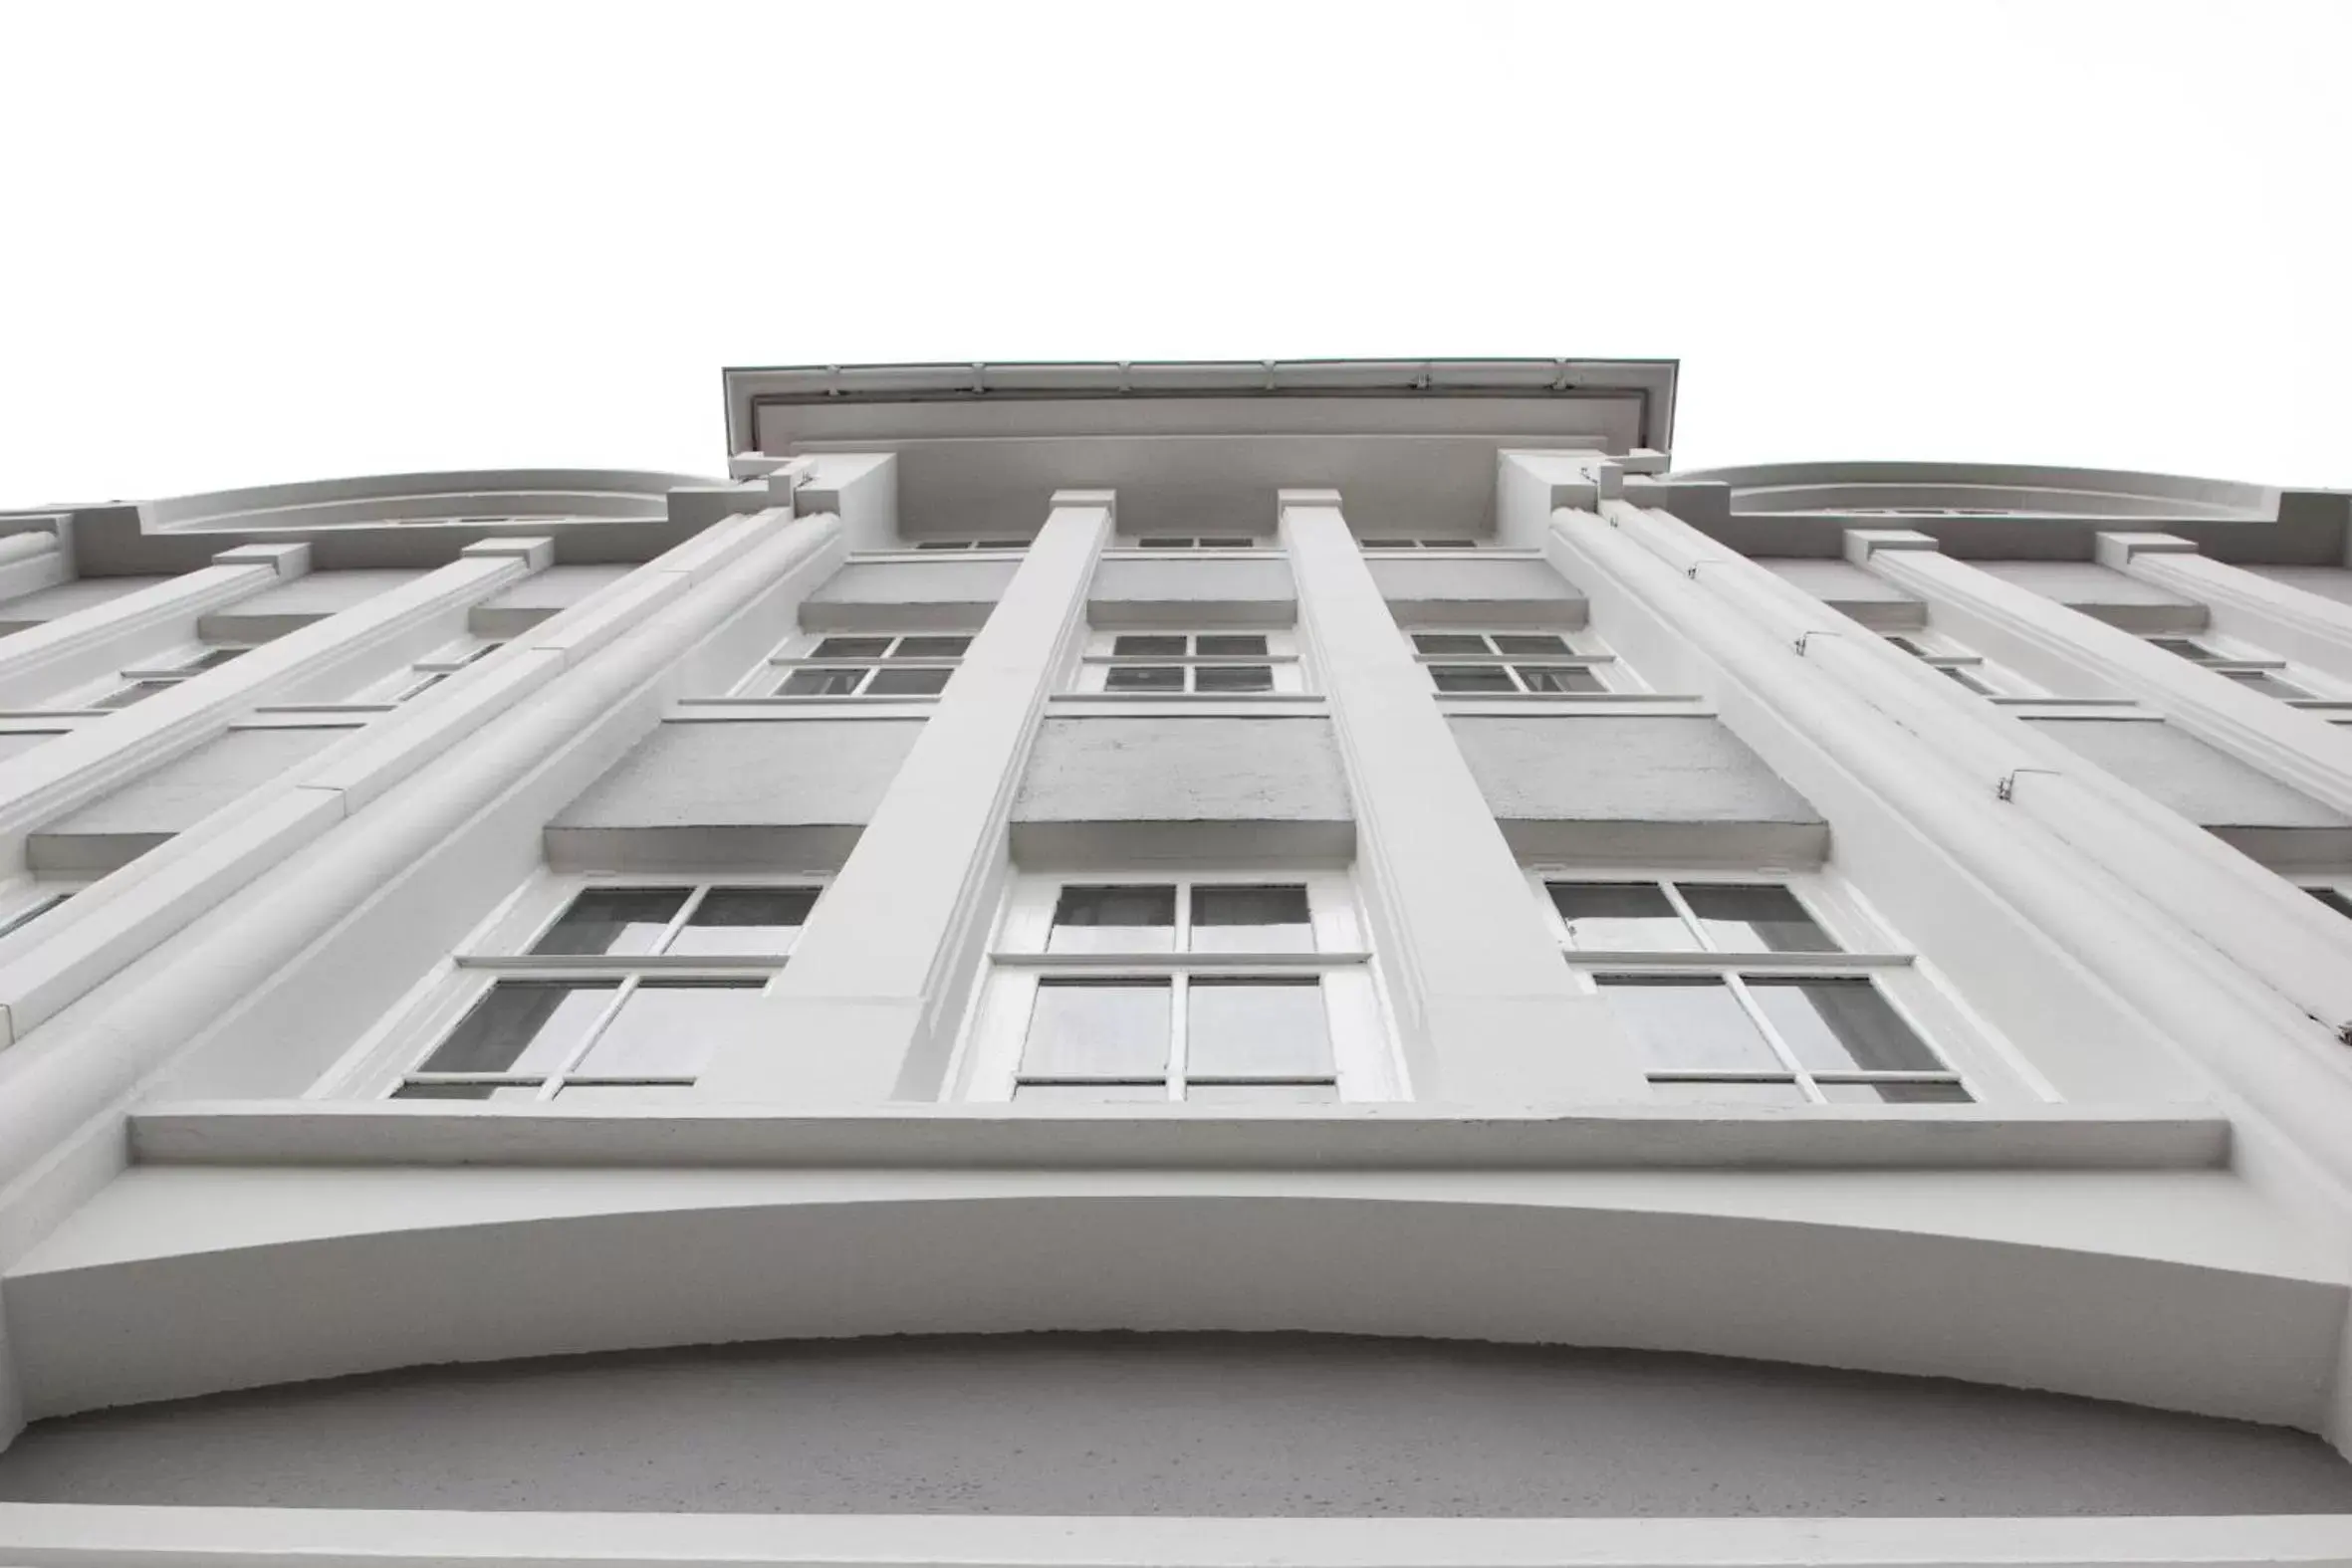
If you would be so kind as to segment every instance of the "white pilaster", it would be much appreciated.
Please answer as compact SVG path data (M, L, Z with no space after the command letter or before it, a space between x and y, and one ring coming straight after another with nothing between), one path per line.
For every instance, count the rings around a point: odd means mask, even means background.
M1599 996L1580 994L1533 906L1528 883L1344 521L1336 491L1282 491L1280 531L1295 577L1303 642L1325 684L1357 817L1358 877L1384 958L1417 1100L1491 1104L1568 1103L1644 1099L1649 1094L1631 1043Z
M721 1100L848 1106L935 1095L978 953L1007 872L1010 805L1054 681L1082 625L1087 586L1113 521L1114 499L1110 492L1059 491L1040 535L954 674L852 850L801 936L792 963L770 991L751 1036L723 1045L697 1085L699 1093Z
M2240 637L2278 657L2303 664L2339 679L2352 681L2352 605L2307 591L2202 555L2191 541L2168 535L2119 532L2096 536L2096 558L2102 564L2207 606L2213 627L2224 635Z

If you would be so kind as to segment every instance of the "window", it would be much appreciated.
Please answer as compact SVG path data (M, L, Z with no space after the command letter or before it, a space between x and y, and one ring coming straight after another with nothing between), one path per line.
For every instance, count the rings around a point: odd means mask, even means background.
M1646 1075L1660 1098L1770 1103L1962 1103L1975 1098L1908 1020L1883 984L1908 970L1906 953L1850 951L1791 887L1780 881L1721 878L1599 879L1544 877L1544 907L1572 970L1608 1002L1642 1055Z
M930 540L916 542L913 548L919 552L999 551L1025 551L1028 545L1028 541L1011 539L982 539L978 540L944 541Z
M983 1000L960 1078L969 1097L983 1100L1302 1104L1393 1097L1396 1091L1352 896L1342 873L1287 876L1027 878L1017 885L998 934Z
M457 673L506 645L504 640L467 635L404 668L396 674L367 688L359 700L365 702L404 703L435 688Z
M1362 539L1358 547L1364 550L1468 550L1481 548L1477 540L1465 537L1448 537L1425 539L1384 537Z
M2305 885L2302 889L2324 905L2338 914L2352 920L2352 880L2342 884Z
M204 645L189 653L183 651L158 664L124 669L90 696L69 706L99 710L114 710L128 707L229 662L253 650L244 645Z
M2286 665L2284 661L2257 655L2243 656L2220 650L2210 640L2176 635L2151 635L2145 639L2153 646L2181 657L2268 697L2283 700L2312 699L2315 693L2280 676Z
M806 698L915 699L941 695L974 637L969 633L831 634L794 639L801 652L773 656L766 671L756 673L743 695Z
M1303 691L1303 679L1292 632L1106 632L1094 634L1080 665L1077 690L1118 695L1177 695L1222 696Z
M539 928L501 921L481 950L456 955L457 983L430 1008L420 1029L432 1042L388 1090L391 1098L576 1104L685 1097L715 1048L747 1027L758 994L783 967L820 894L815 884L743 881L713 884L686 882L593 884L574 891Z
M60 886L53 884L35 883L18 887L10 894L0 898L0 937L6 937L26 928L65 903L82 889L78 886Z
M1890 634L1884 636L1887 642L1922 661L1965 689L1983 696L2000 696L2006 688L1990 674L1985 659L1940 638L1932 641L1922 634Z
M1423 631L1410 634L1416 653L1439 693L1451 695L1552 696L1602 692L1611 689L1601 672L1615 663L1610 656L1579 652L1564 635L1548 632L1515 632Z
M1227 536L1152 536L1139 538L1132 548L1148 550L1250 550L1259 548L1263 542L1252 537L1231 535Z

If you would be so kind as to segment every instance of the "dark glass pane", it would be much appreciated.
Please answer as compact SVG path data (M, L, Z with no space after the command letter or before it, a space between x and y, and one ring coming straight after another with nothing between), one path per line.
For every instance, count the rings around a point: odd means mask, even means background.
M1884 1081L1875 1083L1824 1083L1819 1085L1826 1100L1831 1103L1973 1103L1970 1094L1960 1084L1928 1081Z
M973 548L973 541L922 541L915 544L916 551L936 552L941 551L963 551Z
M1529 693L1568 694L1598 692L1606 689L1598 678L1583 666L1514 666L1515 672Z
M2183 637L2160 637L2148 638L2152 645L2163 650L2183 657L2200 660L2209 659L2216 656L2211 649L2194 639Z
M1196 885L1192 891L1191 949L1197 952L1309 952L1315 947L1305 888L1294 885L1249 886Z
M1727 1080L1652 1080L1652 1091L1657 1098L1668 1101L1692 1103L1752 1103L1788 1105L1808 1103L1804 1092L1794 1081Z
M578 894L557 921L530 950L537 955L644 954L654 952L661 934L682 907L690 890L680 887L655 888L594 888Z
M1225 550L1254 548L1254 541L1245 537L1205 537L1198 541L1199 548Z
M1555 634L1510 633L1496 633L1491 637L1497 652L1510 655L1539 655L1552 656L1565 655L1572 652L1565 639Z
M1060 890L1048 943L1049 953L1134 952L1152 953L1173 951L1176 889L1169 885L1123 886L1070 885Z
M802 669L793 671L778 689L777 696L854 696L860 682L870 672L862 667L841 669Z
M1684 883L1676 884L1712 941L1721 949L1740 952L1836 952L1839 948L1787 888L1769 885Z
M1271 666L1197 666L1194 671L1194 690L1205 693L1270 692L1274 689Z
M812 657L846 659L869 659L881 657L889 646L891 640L885 636L829 636L821 640L813 651Z
M1195 638L1195 651L1201 656L1221 656L1264 657L1268 651L1267 637L1262 634L1201 634Z
M1661 889L1654 883L1558 883L1545 884L1552 902L1566 924L1571 946L1588 951L1691 951L1700 945Z
M1458 654L1483 655L1490 651L1484 637L1469 633L1414 633L1412 639L1417 651L1426 654Z
M1433 683L1440 692L1480 694L1491 693L1513 694L1517 689L1504 669L1498 666L1430 666Z
M1183 666L1112 666L1105 673L1105 690L1113 692L1182 692L1185 688L1185 671Z
M1653 1070L1718 1071L1772 1069L1779 1065L1768 1044L1725 983L1709 978L1654 976L1610 976L1600 980L1602 994L1631 1032L1647 1067Z
M1921 658L1931 657L1927 649L1912 638L1890 634L1885 638L1889 643L1903 651Z
M615 982L501 981L473 1008L425 1061L421 1070L433 1072L547 1072L561 1067L578 1048L618 988Z
M764 981L733 981L661 979L642 982L622 1004L578 1068L581 1075L594 1077L692 1077L700 1071L717 1047L744 1032Z
M91 707L101 709L121 709L172 688L177 682L155 681L136 681L121 687L98 699Z
M2311 888L2305 890L2323 904L2348 918L2352 918L2352 897L2332 888Z
M983 550L1016 551L1026 550L1029 541L1014 539L995 539L976 542L975 548Z
M1182 635L1152 634L1131 634L1114 637L1112 651L1117 657L1184 657L1188 651L1186 638Z
M1308 978L1253 979L1199 978L1188 987L1188 1039L1187 1078L1328 1077L1334 1070L1319 982Z
M1407 550L1417 548L1417 542L1410 540L1388 539L1366 539L1361 542L1361 548L1367 550Z
M2304 690L2266 671L2246 670L2225 670L2217 672L2262 695L2278 699L2302 698L2311 695Z
M765 955L790 953L817 899L817 890L809 888L720 887L709 890L667 949L672 954L709 955Z
M972 640L970 635L911 635L900 639L890 656L894 658L960 658L967 650Z
M1940 1070L1943 1066L1867 979L1757 977L1747 983L1760 1008L1805 1068L1813 1071Z
M1187 1082L1185 1101L1192 1103L1328 1103L1338 1101L1337 1087L1331 1083L1211 1083Z
M518 1101L530 1102L538 1098L540 1088L537 1084L443 1083L403 1083L389 1098L401 1100Z
M186 673L194 673L215 668L242 656L252 650L242 647L211 647L175 668Z
M419 681L400 692L395 700L401 702L410 701L451 678L448 672L437 672L429 674Z
M1162 549L1172 550L1193 548L1194 542L1191 538L1169 537L1147 537L1139 541L1140 548L1157 550Z
M1465 550L1478 548L1475 540L1460 538L1440 538L1421 540L1421 547L1425 549Z
M932 696L942 693L954 671L946 668L932 667L884 668L878 671L862 694L869 696Z
M1163 980L1048 979L1039 981L1022 1061L1021 1075L1036 1078L1156 1078L1165 1076L1169 1057L1172 1009L1170 982Z

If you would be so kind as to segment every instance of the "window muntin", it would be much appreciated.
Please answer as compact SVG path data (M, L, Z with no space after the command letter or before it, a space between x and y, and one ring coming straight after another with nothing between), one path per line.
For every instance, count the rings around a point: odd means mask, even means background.
M970 633L915 632L872 634L826 634L797 637L757 672L738 695L810 698L903 699L936 697L943 692L974 638Z
M1664 1099L1776 1103L1966 1103L1974 1098L1960 1075L1938 1055L1886 987L1910 962L1906 953L1853 949L1798 890L1777 879L1695 875L1666 877L1570 876L1539 875L1547 917L1579 982L1603 997L1633 1039L1652 1087Z
M1612 656L1581 651L1567 636L1555 632L1439 630L1410 633L1416 656L1440 694L1470 696L1558 696L1605 692L1612 688L1605 672L1615 668Z
M1294 634L1288 631L1105 631L1093 633L1079 664L1076 690L1111 695L1175 695L1218 696L1298 693L1304 690L1303 672L1295 650Z
M745 879L725 882L613 882L581 886L534 926L498 921L481 948L456 955L459 981L420 1024L429 1040L389 1089L390 1098L584 1102L677 1097L686 1093L718 1044L744 1028L757 996L784 966L820 894L814 884Z
M1008 903L957 1081L968 1096L988 1101L1306 1102L1392 1097L1395 1086L1352 896L1344 874L1319 872L1293 876L1025 877Z

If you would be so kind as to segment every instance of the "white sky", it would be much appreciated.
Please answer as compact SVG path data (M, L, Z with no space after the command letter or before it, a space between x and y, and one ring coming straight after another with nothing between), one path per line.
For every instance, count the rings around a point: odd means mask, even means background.
M691 4L118 5L0 0L0 507L420 468L567 465L718 470L722 365L911 359L1622 354L1682 359L1679 465L1869 456L2062 462L2352 488L2352 4L1854 4L1346 5Z

